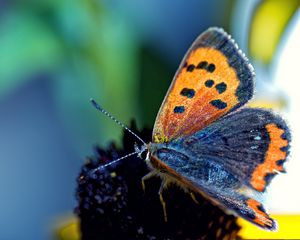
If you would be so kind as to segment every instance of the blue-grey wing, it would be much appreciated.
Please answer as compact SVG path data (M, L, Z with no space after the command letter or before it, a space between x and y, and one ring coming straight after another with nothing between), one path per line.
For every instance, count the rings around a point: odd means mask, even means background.
M280 172L284 172L283 163L285 162L289 152L290 136L290 132L285 122L280 117L269 111L261 109L244 108L223 117L202 130L190 136L185 136L167 143L157 144L156 150L153 154L169 168L175 171L180 177L188 180L194 188L229 209L246 219L264 228L272 230L276 228L274 220L269 217L261 203L257 200L256 196L257 192L263 192L266 188L273 176Z
M220 119L204 129L192 135L183 137L166 144L166 148L170 151L178 152L189 159L180 161L177 157L171 157L175 154L166 154L157 157L176 171L183 174L197 182L203 178L203 181L211 181L214 185L221 181L226 182L228 186L234 183L247 186L260 192L264 192L272 177L279 172L284 172L283 163L285 162L289 152L290 134L289 130L285 122L280 117L269 111L261 109L248 108L244 108Z

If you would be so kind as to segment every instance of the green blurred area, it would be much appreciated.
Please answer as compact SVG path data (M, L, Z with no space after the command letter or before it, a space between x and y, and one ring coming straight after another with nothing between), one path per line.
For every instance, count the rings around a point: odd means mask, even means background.
M5 97L16 88L28 81L32 81L32 76L39 74L48 74L53 81L52 87L54 101L59 112L78 148L85 145L80 141L90 140L99 143L105 143L109 139L117 139L122 131L113 124L107 123L103 116L96 115L94 110L89 106L89 100L92 96L107 109L127 123L134 117L141 124L142 116L144 116L143 125L145 121L150 127L153 122L155 109L152 108L162 100L156 95L162 95L165 90L163 86L159 92L154 87L164 77L170 79L165 63L155 54L140 45L138 37L134 32L127 20L117 12L108 9L99 1L16 1L7 8L0 24L0 50L1 54L0 63L0 97ZM88 149L79 149L80 153Z

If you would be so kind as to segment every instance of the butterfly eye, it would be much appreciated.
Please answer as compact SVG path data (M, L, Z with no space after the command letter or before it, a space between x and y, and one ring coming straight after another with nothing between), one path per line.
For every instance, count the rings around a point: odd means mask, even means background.
M149 151L145 150L146 151L142 151L137 148L136 151L137 153L137 151L141 151L138 155L139 158L144 160L148 160L149 158L148 159Z

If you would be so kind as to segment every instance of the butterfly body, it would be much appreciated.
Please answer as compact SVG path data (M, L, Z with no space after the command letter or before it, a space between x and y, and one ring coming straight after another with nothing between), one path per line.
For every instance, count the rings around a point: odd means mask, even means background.
M283 164L287 157L289 152L290 132L285 122L277 115L267 110L247 108L240 108L253 96L254 74L253 69L231 38L220 28L211 28L198 37L185 56L175 76L158 114L153 131L153 141L147 145L149 156L147 161L152 171L148 176L157 174L163 178L162 188L170 182L174 182L181 186L188 191L198 192L225 210L232 212L265 229L276 230L276 222L270 218L260 201L260 196L266 189L272 178L279 172L284 172Z

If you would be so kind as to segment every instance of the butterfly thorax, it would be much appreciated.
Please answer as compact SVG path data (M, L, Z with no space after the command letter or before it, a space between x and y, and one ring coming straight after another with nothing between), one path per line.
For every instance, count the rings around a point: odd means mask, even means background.
M183 177L180 173L176 171L176 169L169 165L165 158L163 156L169 155L174 157L178 162L183 161L187 159L187 156L169 148L167 143L149 143L148 145L149 157L147 161L146 161L150 169L158 175L169 182L173 182L184 189L185 190L191 189L192 190L197 191L196 186L194 186L192 182L187 178Z

